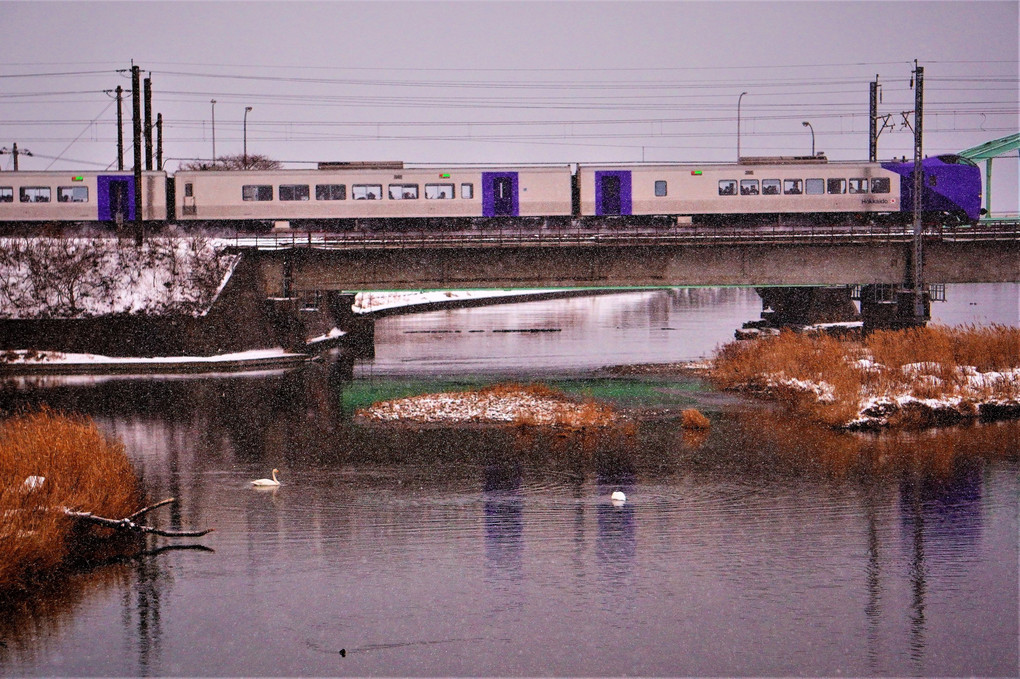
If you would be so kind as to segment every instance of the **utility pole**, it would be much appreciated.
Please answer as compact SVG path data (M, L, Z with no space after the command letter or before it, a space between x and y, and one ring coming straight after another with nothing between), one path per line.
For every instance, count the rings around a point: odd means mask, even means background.
M144 80L144 119L145 157L145 169L150 172L153 168L153 150L152 127L152 100L151 73Z
M143 241L142 204L142 131L140 77L140 68L136 65L132 65L133 133L134 167L134 192L135 228L135 242L139 247Z
M163 170L163 163L162 156L163 158L162 119L162 114L158 112L155 126L156 126L157 137L156 156L156 165L159 170Z
M19 150L17 143L13 143L12 149L8 149L5 147L0 150L0 155L6 155L8 154L13 156L13 169L15 172L19 171L19 160L18 162L19 155L23 155L31 157L34 155L28 150Z
M123 157L124 153L123 122L122 99L123 89L120 85L116 88L117 108L117 162L119 171L123 171L124 167Z
M877 161L877 150L878 128L877 130L878 114L877 110L878 104L878 74L876 74L876 78L870 85L870 107L869 150L869 162L873 163Z
M926 292L924 288L923 267L923 252L922 193L923 187L922 154L923 98L923 83L924 67L918 66L915 59L914 81L915 91L914 126L913 200L913 264L912 287L914 324L919 325L928 320L925 311Z
M212 140L212 164L214 168L216 164L215 137L215 108L216 100L211 98L211 118Z

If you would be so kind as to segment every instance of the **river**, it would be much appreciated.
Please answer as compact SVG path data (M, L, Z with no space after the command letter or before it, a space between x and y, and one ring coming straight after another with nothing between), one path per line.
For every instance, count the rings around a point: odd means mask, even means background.
M7 676L470 675L857 676L1017 676L1019 422L917 432L835 433L796 420L775 406L713 391L695 379L614 379L593 371L606 365L695 359L707 355L761 310L758 297L746 289L695 289L640 292L391 317L376 324L376 357L355 361L352 380L338 360L280 373L184 378L45 378L8 384L1 393L3 408L42 404L88 414L123 442L153 498L177 496L181 504L158 511L162 527L216 528L208 537L182 541L214 550L176 549L95 569L0 617L0 674ZM682 431L668 414L645 418L636 429L600 436L558 436L520 429L367 426L351 414L376 399L502 379L540 379L571 392L609 399L625 408L699 408L713 423L709 432ZM951 323L1017 323L1018 285L950 288L948 303L932 305L936 320ZM281 487L256 491L247 482L280 468ZM614 489L628 495L621 507L609 502Z

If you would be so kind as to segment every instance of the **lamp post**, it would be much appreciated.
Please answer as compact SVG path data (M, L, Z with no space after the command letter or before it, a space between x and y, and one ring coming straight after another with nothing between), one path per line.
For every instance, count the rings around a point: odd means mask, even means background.
M816 156L815 155L815 135L812 124L807 121L803 121L802 125L809 128L811 133L812 146L811 153L812 157Z
M216 162L215 143L215 108L216 100L212 98L211 103L211 107L212 111L211 115L212 137L212 160L214 167Z
M740 163L741 151L740 137L741 133L741 105L742 97L748 93L745 91L740 94L738 98L737 113L737 162Z
M245 107L243 123L243 165L244 169L247 169L247 139L246 126L247 116L248 112L252 111L252 107L250 106Z

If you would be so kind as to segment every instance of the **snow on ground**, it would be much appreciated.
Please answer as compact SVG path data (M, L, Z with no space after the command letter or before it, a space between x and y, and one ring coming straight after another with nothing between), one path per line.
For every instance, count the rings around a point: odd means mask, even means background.
M19 372L33 369L48 372L95 369L136 369L149 372L171 371L187 366L207 367L211 369L220 369L227 366L261 366L302 362L310 358L305 354L290 353L280 348L273 348L206 356L132 357L110 357L101 355L27 350L0 351L0 374L7 365Z
M550 395L537 394L526 389L516 390L501 389L496 391L464 392L450 392L417 396L377 403L368 408L357 411L356 415L369 420L427 423L525 423L531 425L555 425L573 427L610 424L619 418L610 407L590 402L581 403Z
M893 416L905 411L914 411L952 420L978 418L983 409L993 408L1020 411L1020 368L1002 371L981 372L971 365L956 369L960 378L954 386L948 387L934 373L938 373L941 365L933 363L916 363L903 366L900 371L906 379L893 385L881 393L872 393L866 388L862 389L856 415L843 424L847 428L875 428L888 426ZM762 383L766 391L785 389L804 394L812 394L818 403L828 404L837 401L833 388L823 380L814 381L790 378L780 372L761 376ZM860 359L854 363L864 372L875 373L885 369L869 359ZM938 397L926 398L915 393L927 389L939 392L950 391Z
M29 318L81 318L123 313L176 314L200 315L206 312L227 282L240 256L225 253L225 242L204 238L186 237L170 232L165 235L148 237L140 247L131 241L110 237L43 238L0 238L0 317L16 319Z
M489 299L498 297L561 292L563 289L534 289L530 290L467 290L445 291L410 291L364 292L357 293L352 307L355 313L368 313L388 309L425 304L471 300Z

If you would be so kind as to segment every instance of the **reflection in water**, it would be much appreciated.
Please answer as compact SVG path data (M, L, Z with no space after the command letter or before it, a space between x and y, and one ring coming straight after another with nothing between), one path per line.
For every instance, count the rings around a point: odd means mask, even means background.
M524 544L523 536L524 528L523 506L524 502L521 492L522 476L522 464L511 458L484 465L483 485L485 540L485 550L488 576L491 583L499 589L506 591L512 583L520 583L523 577L522 569ZM523 604L519 599L513 604L516 609Z
M0 618L0 674L358 675L805 675L1010 675L1017 665L1017 422L933 431L844 434L805 425L774 407L701 391L680 379L672 392L709 414L713 429L692 434L665 417L618 430L564 434L531 428L366 426L351 421L351 409L368 400L434 387L381 376L346 382L336 365L324 364L255 379L130 380L0 394L5 411L30 402L93 415L105 430L122 438L152 497L179 496L179 512L168 516L171 527L214 526L204 541L216 553L172 552L88 573ZM676 325L676 304L668 296L607 316L623 328ZM276 466L283 471L281 488L261 494L246 483ZM608 502L614 489L630 498L621 508Z

